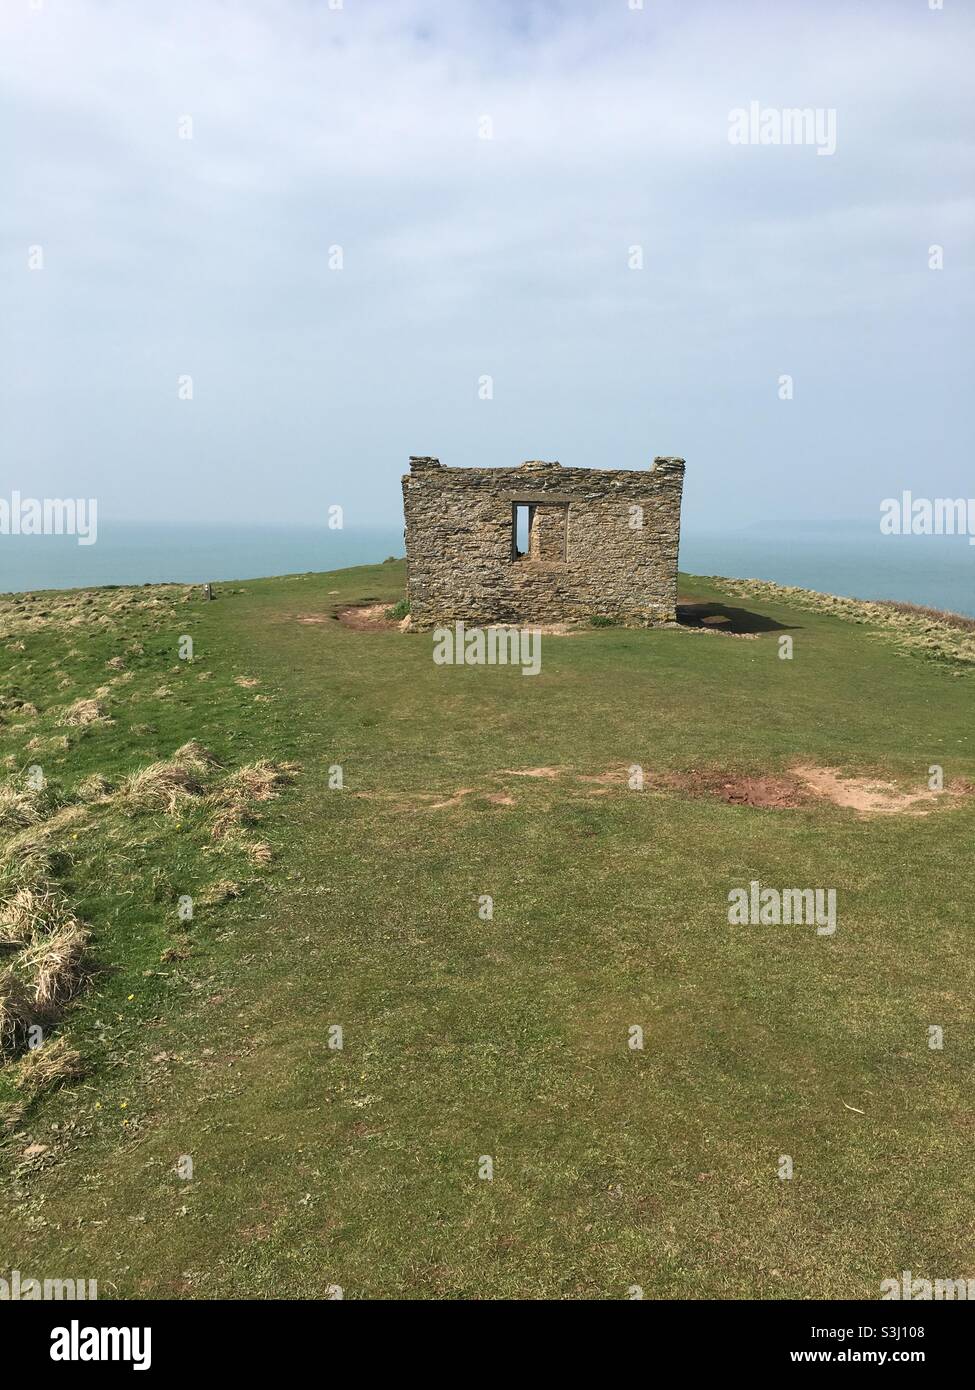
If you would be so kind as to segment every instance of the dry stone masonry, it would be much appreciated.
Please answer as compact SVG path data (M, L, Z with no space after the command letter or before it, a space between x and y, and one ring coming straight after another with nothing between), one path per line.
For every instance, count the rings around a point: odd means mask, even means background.
M423 630L461 620L469 624L545 624L604 616L627 625L646 626L675 621L678 553L684 459L658 456L648 471L563 468L556 462L529 461L512 468L444 468L436 458L412 457L403 484L411 627ZM524 508L528 527L527 551L518 551L518 509Z

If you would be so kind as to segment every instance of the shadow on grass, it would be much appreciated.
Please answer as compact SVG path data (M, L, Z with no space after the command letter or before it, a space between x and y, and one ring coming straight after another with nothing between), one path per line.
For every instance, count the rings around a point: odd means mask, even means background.
M767 616L741 608L730 606L720 602L694 602L678 600L676 610L678 624L690 627L709 627L729 633L757 633L788 630L796 625L783 624Z

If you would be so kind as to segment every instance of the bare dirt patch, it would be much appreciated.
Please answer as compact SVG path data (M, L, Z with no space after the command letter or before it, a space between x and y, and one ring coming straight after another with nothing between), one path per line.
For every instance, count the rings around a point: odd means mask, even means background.
M815 808L822 800L864 816L879 814L927 815L931 810L956 807L960 797L975 793L975 787L963 781L952 782L943 792L904 788L872 778L842 776L834 769L798 765L781 774L748 775L717 768L701 768L675 772L645 772L645 794L654 792L720 800L730 805L778 811ZM630 767L621 763L596 774L584 774L566 766L545 766L523 769L501 769L489 775L488 787L462 787L451 793L424 791L392 793L359 792L354 795L369 800L386 802L395 811L441 811L481 805L509 808L517 803L508 786L490 788L490 781L518 777L541 783L561 783L551 791L558 797L606 797L617 791L625 796L642 795L629 787Z
M663 774L658 777L651 776L650 786L661 786L666 790L680 791L686 794L715 797L733 805L744 805L767 809L794 809L809 803L810 797L795 779L787 776L747 776L706 769L680 773Z
M336 615L342 625L357 631L393 631L399 629L399 621L389 619L387 615L392 605L387 603L362 606L352 606L340 609Z
M765 775L739 775L708 769L650 777L649 785L686 794L717 797L730 804L777 810L786 810L815 806L816 802L825 801L863 816L890 814L925 815L939 808L945 809L957 804L957 799L971 790L966 783L957 782L940 792L925 787L904 788L878 778L841 775L836 769L797 764L785 774Z
M795 775L813 797L830 800L835 805L855 810L862 815L906 813L912 815L926 815L939 803L943 804L967 791L967 786L962 783L939 792L926 787L907 791L891 782L872 778L843 776L834 769L804 766L798 766L793 769Z
M463 799L473 793L474 789L470 788L461 788L448 798L431 804L428 809L433 810L438 810L452 808L460 804Z
M537 779L555 780L560 777L564 769L553 766L517 770L513 769L501 769L502 774Z

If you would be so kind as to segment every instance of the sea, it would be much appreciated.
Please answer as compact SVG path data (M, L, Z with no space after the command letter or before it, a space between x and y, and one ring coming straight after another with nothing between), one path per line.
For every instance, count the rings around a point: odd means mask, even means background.
M374 563L405 553L401 525L329 529L324 526L134 522L99 518L96 544L80 546L74 536L0 536L0 593L172 581L192 583L226 581L295 573L318 572ZM680 568L693 574L756 578L864 599L893 599L938 607L975 617L975 548L965 536L882 536L876 523L771 521L729 528L697 527L685 520L681 535Z

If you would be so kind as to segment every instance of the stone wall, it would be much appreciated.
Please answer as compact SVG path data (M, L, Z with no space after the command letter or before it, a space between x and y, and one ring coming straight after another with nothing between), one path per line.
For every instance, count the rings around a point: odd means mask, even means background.
M444 467L434 458L413 457L403 483L409 602L413 627L423 629L452 622L525 624L558 622L603 615L626 624L646 626L675 620L678 548L684 460L659 456L647 471L564 469L556 462L529 461L513 468L469 469ZM531 508L528 553L517 553L514 507Z

